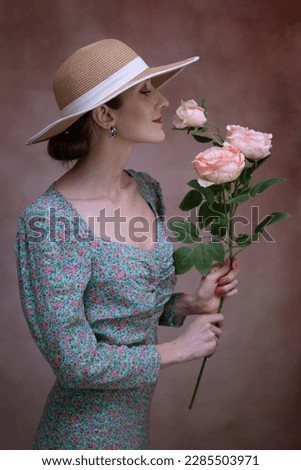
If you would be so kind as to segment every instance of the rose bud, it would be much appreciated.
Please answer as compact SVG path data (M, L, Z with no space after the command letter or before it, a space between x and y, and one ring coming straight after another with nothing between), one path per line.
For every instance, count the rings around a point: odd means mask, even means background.
M177 108L176 113L173 119L173 123L174 127L181 129L188 127L203 127L207 120L205 116L205 112L204 108L200 107L193 99L186 101L181 100L181 105Z

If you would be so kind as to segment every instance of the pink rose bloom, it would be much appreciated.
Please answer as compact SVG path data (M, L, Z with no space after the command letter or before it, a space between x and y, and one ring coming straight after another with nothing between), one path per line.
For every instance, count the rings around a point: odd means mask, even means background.
M200 107L194 100L190 100L186 101L181 100L181 106L177 107L176 114L173 119L173 123L174 127L181 129L187 127L203 127L207 120L204 113L205 112L204 108Z
M236 180L241 173L245 166L245 157L240 151L228 143L226 141L223 147L214 146L198 154L193 162L195 171L199 177L198 182L202 187L207 187L215 184L219 184L229 182Z
M228 142L242 152L248 160L256 161L261 159L265 157L270 153L272 134L258 132L248 128L242 127L238 125L229 125L225 128L227 129L226 140Z

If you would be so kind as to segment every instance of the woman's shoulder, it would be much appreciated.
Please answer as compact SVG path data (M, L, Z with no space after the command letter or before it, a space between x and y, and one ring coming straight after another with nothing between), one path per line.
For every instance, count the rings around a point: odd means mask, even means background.
M34 199L24 208L19 217L19 219L22 219L26 221L35 216L39 216L50 217L52 211L57 211L61 212L64 208L64 205L58 199L53 188L53 182L42 194L38 196Z
M30 202L23 210L18 218L17 225L17 236L22 234L31 240L48 240L53 231L55 235L55 241L61 236L61 232L65 230L66 232L66 223L68 231L72 221L71 219L70 208L56 195L53 182L45 191ZM81 233L82 229L81 227L79 231ZM57 241L61 242L61 238Z
M61 198L55 190L54 183L52 183L45 192L37 197L30 203L25 208L18 218L18 224L16 236L17 240L23 237L29 241L39 243L40 248L46 249L50 246L54 249L69 249L72 247L87 247L93 240L87 226L81 222L80 218L74 214L69 204Z

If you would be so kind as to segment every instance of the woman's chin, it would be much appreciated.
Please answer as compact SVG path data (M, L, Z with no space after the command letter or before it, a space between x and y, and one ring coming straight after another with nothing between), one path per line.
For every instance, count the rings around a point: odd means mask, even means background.
M157 134L157 135L153 137L153 139L148 142L152 143L159 143L164 141L166 136L164 131L163 130L162 128L161 131L161 132Z

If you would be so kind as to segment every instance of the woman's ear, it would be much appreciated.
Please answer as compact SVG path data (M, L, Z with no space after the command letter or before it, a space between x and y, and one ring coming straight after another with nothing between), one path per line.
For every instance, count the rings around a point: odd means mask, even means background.
M92 117L95 123L97 124L104 129L107 130L114 126L115 121L115 117L113 116L112 109L107 106L104 104L105 105L101 105L96 108L92 110Z

